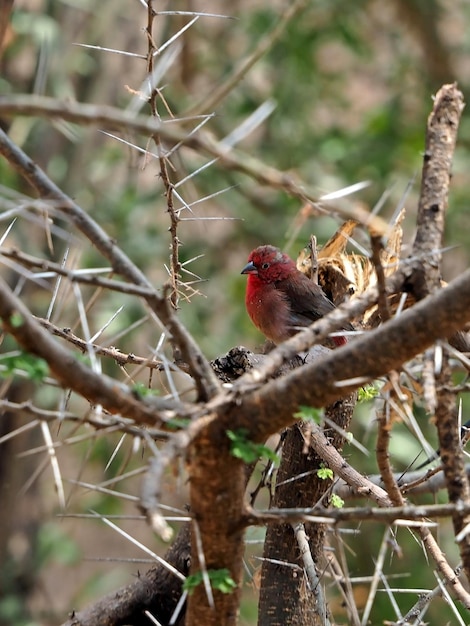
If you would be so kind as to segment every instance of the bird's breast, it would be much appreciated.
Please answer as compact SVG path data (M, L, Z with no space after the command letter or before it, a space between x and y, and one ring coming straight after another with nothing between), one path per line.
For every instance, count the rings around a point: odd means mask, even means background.
M258 285L259 281L252 281L255 283L251 285L249 280L246 295L246 307L250 317L257 328L269 339L277 344L282 342L293 334L290 322L290 311L288 303L283 293L276 289L274 283Z

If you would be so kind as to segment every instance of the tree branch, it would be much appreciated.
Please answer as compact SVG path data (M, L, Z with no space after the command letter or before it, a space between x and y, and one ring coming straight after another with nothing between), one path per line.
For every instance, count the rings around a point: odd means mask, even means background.
M0 100L0 113L12 115L35 115L50 118L58 117L68 121L86 125L97 125L110 130L134 130L147 136L157 132L164 139L175 144L181 144L215 158L227 169L235 170L245 174L263 185L280 190L304 202L309 201L321 211L339 215L345 219L352 219L368 227L378 234L388 233L389 226L382 218L373 215L362 206L357 204L352 206L325 204L318 201L318 190L310 186L304 181L294 179L292 175L269 166L246 153L234 150L227 151L227 147L200 132L194 133L178 127L173 119L171 124L157 121L147 116L138 116L130 112L107 106L86 104L74 102L59 102L55 99L42 96L29 96L25 95L7 96L1 95ZM183 119L180 123L188 122Z
M237 399L237 412L239 427L246 427L254 440L264 440L268 435L285 427L291 423L293 415L300 405L320 407L330 404L340 397L344 397L368 381L376 379L401 365L424 350L438 339L450 336L470 320L470 269L443 289L430 296L378 328L361 336L311 364L306 365L256 389L256 376L246 375L233 385L232 397ZM315 324L281 345L288 346L301 344L304 348L315 338ZM245 391L255 388L250 394Z
M0 129L0 152L19 173L34 187L41 197L58 202L57 210L69 219L87 238L111 264L114 271L136 285L153 289L151 284L146 277L118 246L112 238L79 206L48 178L46 174ZM206 400L215 395L219 385L214 373L195 341L173 312L167 300L154 290L151 295L146 297L146 301L167 329L181 351L182 357L188 364L201 400Z
M132 419L137 423L155 425L159 423L163 425L169 419L176 416L178 406L173 400L169 401L158 398L152 398L152 406L144 400L140 400L128 387L105 375L94 372L51 337L32 316L29 310L12 292L2 278L0 278L0 317L3 322L3 331L10 333L25 350L46 360L56 380L65 388L69 388L81 395L93 404L99 404L112 413L117 413Z

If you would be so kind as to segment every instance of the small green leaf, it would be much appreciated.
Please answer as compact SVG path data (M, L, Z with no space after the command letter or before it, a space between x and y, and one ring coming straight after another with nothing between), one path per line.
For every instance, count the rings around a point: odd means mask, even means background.
M325 464L321 464L320 468L317 471L317 475L320 479L325 480L329 479L332 480L334 475L332 470L324 465Z
M149 388L143 383L138 383L133 384L132 389L133 393L141 398L159 395L159 390Z
M298 412L294 413L294 417L306 421L312 421L319 425L321 424L323 416L323 409L319 409L302 405L301 405Z
M277 454L268 447L262 444L258 444L247 439L247 430L242 428L235 431L229 430L226 431L227 436L231 441L231 446L230 451L233 456L242 460L247 464L256 462L260 457L271 461L275 463L279 463L279 458Z
M232 578L228 569L224 568L223 569L213 570L207 570L207 572L212 588L218 590L223 593L231 593L236 588L236 584ZM187 577L183 585L183 589L190 595L194 592L195 588L203 582L203 573L200 571Z
M177 430L181 429L185 429L189 424L191 420L188 418L174 417L176 418L172 418L165 423L166 426L171 429Z
M344 504L344 500L339 496L336 494L332 494L331 497L331 505L335 508L343 508Z
M8 378L17 375L20 371L25 373L29 379L35 382L42 382L49 372L48 364L45 360L25 352L20 352L12 355L8 355L1 359L0 362L5 368L0 374L1 378Z
M10 322L12 327L14 328L18 328L22 326L24 322L24 318L23 317L20 313L16 312L10 316Z
M369 401L373 399L379 395L379 388L374 384L370 384L363 387L358 390L358 402L364 402Z

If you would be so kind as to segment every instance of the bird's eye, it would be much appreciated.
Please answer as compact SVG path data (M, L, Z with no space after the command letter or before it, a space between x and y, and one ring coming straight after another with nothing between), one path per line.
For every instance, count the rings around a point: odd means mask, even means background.
M268 269L270 265L270 264L266 262L267 263L263 263L261 267L263 268L261 269Z

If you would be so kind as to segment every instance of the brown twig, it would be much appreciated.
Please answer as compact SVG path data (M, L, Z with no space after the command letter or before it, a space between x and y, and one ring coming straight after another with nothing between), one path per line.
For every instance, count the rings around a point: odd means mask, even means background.
M155 292L155 288L136 285L94 275L87 274L82 271L78 272L67 268L60 264L46 259L41 259L25 253L15 248L0 248L0 254L7 258L13 259L26 267L35 268L42 272L50 272L67 278L71 282L75 282L100 287L128 295L133 295L148 298L153 296Z
M214 89L210 96L197 103L184 114L188 116L197 115L206 112L211 112L232 92L234 88L245 76L248 72L259 59L268 52L268 51L284 32L285 28L294 17L308 4L306 0L295 0L286 6L286 8L280 19L271 32L260 37L258 44L250 55L244 58L233 71L224 82Z
M376 456L379 470L386 490L394 506L403 506L404 500L394 476L390 461L389 446L391 436L392 420L390 414L390 395L393 391L389 390L384 400L384 406L378 411L377 416L378 430L376 448ZM392 371L389 376L397 378L396 372Z
M443 241L446 212L448 207L452 160L456 143L458 126L464 106L462 94L454 84L443 86L436 95L433 109L428 119L420 198L418 208L417 231L413 246L412 254L422 258L422 264L410 278L409 284L416 298L425 298L441 287L441 251ZM470 502L470 486L465 471L465 465L460 440L460 428L455 394L452 389L452 374L447 353L440 348L442 355L442 363L436 376L436 421L442 460L450 502ZM463 564L467 577L470 578L470 534L461 537L459 546ZM453 517L454 531L457 536L470 521L469 515L455 513Z
M255 525L293 523L305 521L330 524L331 525L347 521L371 521L379 523L391 524L397 522L401 526L406 526L407 521L420 522L425 518L432 519L452 517L459 505L453 504L423 505L405 504L401 506L381 508L367 507L335 508L326 508L321 505L309 508L299 508L255 510L250 507L246 509L246 525ZM470 512L470 503L463 507L464 512Z
M371 258L375 269L377 280L379 314L382 322L387 321L390 317L390 311L388 301L386 285L386 279L383 265L381 260L381 256L384 248L383 245L382 237L372 233L371 236L371 248L372 254Z
M440 287L441 273L441 257L446 213L448 204L452 162L460 118L464 107L462 94L455 84L443 86L435 96L433 109L428 119L420 195L418 208L417 231L412 250L412 256L421 257L421 265L415 268L409 280L409 285L417 299L425 297Z
M4 281L0 277L0 316L3 322L3 329L12 335L25 350L46 360L54 376L63 387L72 389L94 404L100 404L111 413L117 413L133 419L136 423L143 423L155 426L158 422L162 424L175 416L176 402L152 397L152 407L136 397L126 386L103 374L95 373L56 341L50 335L33 317L26 307L12 292Z
M459 417L456 394L452 388L452 370L449 364L449 358L445 350L444 351L440 370L436 376L437 402L435 416L440 448L440 455L446 480L449 499L451 503L465 504L470 503L470 484L465 471L465 461L461 443ZM470 522L470 516L467 512L456 509L452 517L455 535L460 537L458 543L464 569L468 578L470 578L470 533L461 534Z
M96 415L92 410L83 415L79 415L61 410L51 410L43 409L32 404L30 400L21 403L17 403L6 400L0 400L0 408L6 411L23 415L48 422L65 422L69 421L78 425L86 423L98 431L129 433L135 437L141 437L142 433L141 428L131 423L127 419L114 415L107 414L101 415ZM166 441L171 435L167 432L153 428L147 428L146 433L154 440ZM62 440L53 445L61 446L69 443L68 440Z
M96 222L79 206L48 178L46 174L0 129L0 152L19 173L37 190L41 197L58 201L58 211L66 216L88 239L111 264L115 273L121 275L134 284L152 289L152 285L147 278ZM181 351L182 357L188 366L201 400L207 400L215 395L219 387L218 381L196 342L173 312L166 299L154 291L145 299L149 305L169 331L173 341Z
M166 156L164 151L160 134L155 132L152 136L156 146L160 169L160 176L164 186L167 205L167 209L170 219L170 228L169 228L171 239L170 270L171 292L169 298L174 309L178 309L178 291L180 278L181 264L179 260L179 252L180 242L177 233L179 221L179 215L174 206L173 187L169 175ZM152 76L154 68L154 59L158 49L153 37L153 26L156 13L153 8L153 0L148 0L147 5L147 22L146 31L148 44L147 51L147 74L150 80ZM161 124L161 119L158 109L157 102L160 95L160 91L156 85L151 90L148 101L151 111L151 116Z
M149 369L162 370L162 361L158 360L153 357L141 357L131 353L123 353L120 349L113 346L108 348L95 343L90 343L74 334L69 328L60 328L43 318L35 318L41 325L49 331L52 335L60 337L76 347L79 348L82 353L86 353L90 346L94 353L111 359L121 366L128 365L139 365Z
M282 191L293 197L297 198L303 203L308 201L322 211L338 215L346 220L352 219L379 234L386 234L389 230L389 225L381 218L371 214L362 205L356 204L351 206L318 203L318 189L309 186L306 182L295 178L290 174L269 166L246 153L232 149L228 151L226 147L202 132L193 133L179 127L174 122L170 125L155 120L147 116L140 116L113 107L72 102L58 102L56 99L38 96L2 96L0 98L0 113L19 115L36 115L51 118L57 117L84 125L95 125L111 130L134 130L147 136L157 132L164 139L175 144L180 144L216 158L225 168L241 172L263 185Z

